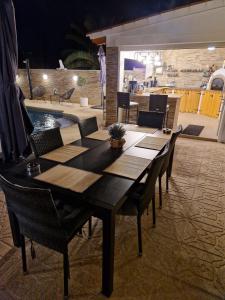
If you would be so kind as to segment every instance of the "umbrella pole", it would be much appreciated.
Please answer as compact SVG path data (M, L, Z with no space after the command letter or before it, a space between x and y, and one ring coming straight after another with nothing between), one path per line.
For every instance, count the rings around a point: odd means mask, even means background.
M24 62L26 66L27 75L29 84L30 96L30 100L33 100L33 96L32 85L31 77L30 68L29 59L26 59Z

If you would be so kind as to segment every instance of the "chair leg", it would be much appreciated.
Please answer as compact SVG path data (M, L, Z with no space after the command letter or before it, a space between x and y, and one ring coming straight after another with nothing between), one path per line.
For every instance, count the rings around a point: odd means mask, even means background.
M138 212L137 221L138 237L138 254L141 258L142 254L142 237L141 222L141 216Z
M162 178L163 177L159 176L159 206L160 210L162 207Z
M128 122L127 119L128 121L128 110L126 108L125 113L125 124L129 123Z
M130 115L130 109L128 109L128 123L129 125Z
M21 247L22 261L23 273L26 274L27 272L27 268L26 255L25 240L24 236L22 234L21 237Z
M166 172L166 192L170 191L169 190L169 175L167 170Z
M137 104L137 113L136 124L138 124L138 120L139 112L139 106Z
M70 276L69 273L69 265L68 250L63 254L63 259L64 275L64 299L68 299L68 280Z
M90 217L88 221L88 239L91 239L92 235L92 217Z
M155 227L156 221L155 206L155 193L152 198L152 207L153 221L153 227Z
M169 164L167 172L168 172L168 177L170 178L172 174L173 162L174 152L174 148L173 150L170 157Z

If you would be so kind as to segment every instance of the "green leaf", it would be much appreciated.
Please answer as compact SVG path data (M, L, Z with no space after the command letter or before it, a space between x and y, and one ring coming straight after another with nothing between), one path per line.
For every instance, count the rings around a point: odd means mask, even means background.
M85 51L74 51L74 52L68 55L64 61L65 66L69 68L75 68L75 66L80 67L85 66L94 67L98 69L99 68L98 61L93 54L89 53Z
M77 31L75 32L82 36L85 36L86 34L86 32L84 28L81 28L81 26L77 24L73 23L70 25L70 27L71 29L75 31Z
M65 36L66 39L74 42L79 45L81 45L87 49L89 48L89 42L87 38L85 37L81 37L83 36L76 35L72 33L66 34L66 38Z

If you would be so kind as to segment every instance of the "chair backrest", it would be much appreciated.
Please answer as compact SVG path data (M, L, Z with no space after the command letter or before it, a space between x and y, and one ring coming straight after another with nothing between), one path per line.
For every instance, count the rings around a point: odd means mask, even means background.
M72 88L66 92L65 93L61 95L61 98L65 100L69 100L74 92L75 90L75 88Z
M143 193L143 200L142 202L141 200L139 205L142 206L138 208L142 211L143 211L147 208L152 198L155 193L155 188L156 182L161 170L162 166L164 162L167 158L169 154L169 147L168 143L167 143L163 152L154 159L151 163L149 167L148 174L145 184L145 187Z
M78 123L79 128L81 137L83 138L92 133L99 130L98 129L97 119L96 117L93 117L82 120L79 120Z
M126 92L117 92L117 107L120 108L129 109L130 107L130 94Z
M56 231L58 235L62 229L61 223L50 191L45 189L29 188L13 184L0 175L0 185L2 188L5 195L8 211L15 216L19 226L19 232L23 235L47 246L50 241L49 241Z
M168 95L158 95L152 94L150 95L149 104L149 111L154 111L166 113L167 109L168 97Z
M182 127L183 126L179 125L176 131L176 132L173 133L171 138L169 142L169 154L167 158L167 160L166 158L163 164L162 167L160 174L163 175L169 166L170 165L173 154L174 149L176 141L178 137L182 132Z
M53 150L63 146L63 141L61 136L60 129L59 127L58 127L50 129L36 132L30 135L30 140L32 149L36 157L43 155Z
M138 121L138 125L141 126L149 127L153 128L162 129L163 127L164 120L165 114L162 112L157 112L139 111Z

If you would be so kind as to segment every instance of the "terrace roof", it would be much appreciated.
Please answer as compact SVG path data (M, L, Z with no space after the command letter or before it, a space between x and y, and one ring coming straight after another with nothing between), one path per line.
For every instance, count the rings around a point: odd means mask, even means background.
M172 10L149 16L141 19L137 19L126 23L120 24L110 28L106 28L98 31L87 34L91 39L98 44L106 43L108 47L113 46L128 50L130 49L134 50L135 49L160 48L195 48L205 46L212 43L216 46L225 46L225 31L222 29L225 28L225 0L214 0L212 1L204 1Z

